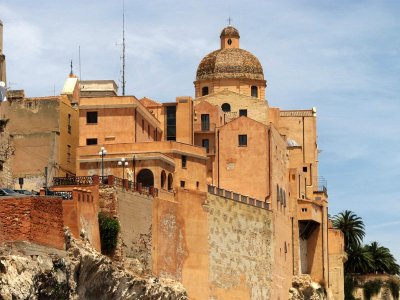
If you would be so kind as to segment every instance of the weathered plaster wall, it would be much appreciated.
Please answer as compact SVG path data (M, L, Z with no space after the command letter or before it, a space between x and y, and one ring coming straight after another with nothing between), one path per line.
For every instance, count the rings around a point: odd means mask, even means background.
M13 187L12 169L12 165L14 150L12 137L9 134L7 126L8 120L2 117L0 113L0 187ZM1 104L0 102L0 110L1 112Z
M130 192L117 190L117 202L119 214L118 218L121 226L121 232L120 232L123 243L123 251L126 257L135 258L139 260L144 267L145 272L150 273L152 265L152 215L153 198L151 197Z
M233 201L214 195L208 194L209 217L210 273L211 299L270 299L272 272L272 231L272 213L269 211Z

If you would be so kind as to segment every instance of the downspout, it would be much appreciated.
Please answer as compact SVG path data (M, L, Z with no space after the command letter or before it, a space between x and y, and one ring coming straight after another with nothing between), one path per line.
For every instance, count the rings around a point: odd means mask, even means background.
M217 162L218 168L217 166L218 172L217 176L218 188L220 188L220 132L218 128L217 135L217 142L218 150L217 154L218 154Z
M294 247L294 217L291 217L292 236L292 275L295 275L295 264Z
M305 163L305 131L304 116L302 118L302 136L303 150L302 148L303 152L303 163Z
M327 287L329 287L330 286L330 282L329 267L330 266L329 261L329 228L328 226L327 233L327 251L328 255L327 256L328 272L327 275L328 273L328 278ZM327 212L327 217L329 214L329 209L327 206L326 210ZM328 217L327 222L329 222L329 218Z
M135 144L137 141L137 109L135 106L134 111L135 123L134 136Z
M325 221L325 211L323 206L322 208L322 257L323 275L323 279L325 279L325 260L324 241Z

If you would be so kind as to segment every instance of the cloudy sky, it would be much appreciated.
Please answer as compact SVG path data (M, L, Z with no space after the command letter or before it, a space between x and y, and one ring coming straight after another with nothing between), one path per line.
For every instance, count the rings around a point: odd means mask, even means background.
M260 59L268 85L267 98L271 106L278 106L287 109L305 109L317 106L320 156L320 174L328 180L331 215L348 208L364 219L367 231L366 243L375 240L390 248L400 262L400 183L400 100L400 1L354 1L348 0L326 1L300 0L260 1L212 1L204 0L136 1L126 0L127 93L140 97L147 96L160 101L173 101L177 95L194 95L193 83L197 66L203 56L219 47L219 34L230 15L241 34L241 47L250 51ZM70 58L74 63L74 72L84 79L113 79L118 81L120 77L122 28L122 1L91 0L83 1L74 0L6 1L0 0L0 17L4 24L4 48L7 59L8 81L12 89L25 89L26 96L40 96L58 94L70 70ZM81 70L78 63L78 46L81 50Z

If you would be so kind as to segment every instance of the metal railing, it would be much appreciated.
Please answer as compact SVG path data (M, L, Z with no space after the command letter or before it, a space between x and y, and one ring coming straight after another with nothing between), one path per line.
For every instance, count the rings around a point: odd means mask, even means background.
M126 179L118 178L120 177L111 176L111 180L108 176L99 176L99 184L104 185L118 187L134 192L137 192L144 195L156 197L158 196L158 189L152 186L150 187L143 187L141 183L133 182ZM78 176L76 177L53 177L53 186L69 186L90 185L94 185L93 176ZM72 200L72 192L52 192L54 193L71 193L71 198L67 198ZM66 194L59 194L64 195Z
M93 184L93 180L92 176L73 176L69 177L54 177L53 180L53 185L56 186L75 185L91 185Z
M194 132L215 132L216 126L216 124L214 123L195 123L194 126Z
M73 191L48 191L48 195L52 196L56 196L60 197L64 200L72 200L73 197L72 192Z
M320 177L314 177L313 180L314 188L314 192L322 192L326 194L327 194L327 181L324 177L318 176Z
M212 185L208 185L208 193L215 195L217 195L234 201L243 203L256 207L268 210L270 210L270 204L267 202L263 201L244 195L239 194L228 190L222 189Z

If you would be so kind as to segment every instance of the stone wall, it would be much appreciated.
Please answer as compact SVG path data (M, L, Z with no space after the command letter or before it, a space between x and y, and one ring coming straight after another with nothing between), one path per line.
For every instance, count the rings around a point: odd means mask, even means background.
M118 191L117 192L119 219L121 227L121 232L120 232L123 244L122 245L125 257L137 259L143 267L143 271L147 273L151 273L152 261L152 212L153 198L149 196L139 194L126 191Z
M3 118L0 114L0 187L13 187L12 176L12 157L14 150L12 142L12 138L9 133L7 127L8 120ZM0 102L0 106L2 105ZM1 106L0 109L1 111Z
M1 199L0 204L0 242L11 241L29 241L43 245L60 249L64 249L63 215L62 200L58 198L32 197Z
M272 260L272 212L214 195L208 194L209 217L210 279L212 299L249 299L270 299L270 295Z

